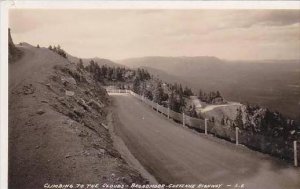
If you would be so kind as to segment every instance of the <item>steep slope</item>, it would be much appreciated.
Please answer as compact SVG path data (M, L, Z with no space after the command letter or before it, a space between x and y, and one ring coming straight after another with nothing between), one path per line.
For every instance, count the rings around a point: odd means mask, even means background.
M110 101L106 92L88 73L77 68L75 64L71 64L68 60L45 48L37 48L23 42L21 46L15 46L23 53L23 57L9 66L9 188L20 189L26 189L50 187L54 184L79 184L93 184L98 184L100 188L103 183L114 184L146 183L140 174L128 166L113 146L113 142L106 127L108 123L106 118L109 114Z

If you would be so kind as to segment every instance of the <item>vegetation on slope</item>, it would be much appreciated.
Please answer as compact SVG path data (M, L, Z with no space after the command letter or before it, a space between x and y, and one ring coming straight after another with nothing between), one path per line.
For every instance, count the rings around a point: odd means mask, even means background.
M197 113L194 105L189 105L187 102L191 96L195 96L193 92L188 86L183 88L181 84L174 84L166 83L157 78L155 78L148 73L147 70L141 69L131 69L119 67L99 66L96 62L92 61L85 69L92 73L97 80L107 85L114 84L123 89L130 89L139 94L163 106L168 107L172 110L180 113L184 112L191 117L202 117L203 115ZM235 119L230 119L224 115L221 120L221 125L228 126L233 128L237 127L244 131L254 134L260 134L264 136L268 136L278 138L283 138L287 140L295 139L297 135L297 126L294 121L284 116L278 112L274 112L266 108L250 105L243 105L242 108L238 108ZM214 104L225 104L226 102L219 91L207 93L200 89L197 98L201 101L209 105ZM211 116L210 121L215 122L215 118ZM82 63L78 64L83 67Z

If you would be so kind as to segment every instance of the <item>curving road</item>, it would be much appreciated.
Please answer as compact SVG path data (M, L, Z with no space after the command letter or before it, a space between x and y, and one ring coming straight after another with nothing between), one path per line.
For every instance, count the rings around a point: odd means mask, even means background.
M115 133L121 137L131 152L150 173L161 183L223 184L221 188L232 188L236 184L244 184L245 188L258 189L300 189L300 170L293 167L280 160L271 157L228 142L223 140L197 133L185 128L161 115L132 96L128 94L110 94L113 99L114 107Z

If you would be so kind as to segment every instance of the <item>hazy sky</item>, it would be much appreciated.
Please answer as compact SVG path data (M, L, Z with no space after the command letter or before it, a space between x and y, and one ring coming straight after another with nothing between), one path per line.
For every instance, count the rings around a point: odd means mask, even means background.
M19 10L10 10L10 19L9 24L12 31L12 36L15 43L26 42L35 45L46 46L59 44L69 53L76 56L86 58L96 57L116 59L145 56L215 56L226 59L300 59L300 10L294 10L100 10Z

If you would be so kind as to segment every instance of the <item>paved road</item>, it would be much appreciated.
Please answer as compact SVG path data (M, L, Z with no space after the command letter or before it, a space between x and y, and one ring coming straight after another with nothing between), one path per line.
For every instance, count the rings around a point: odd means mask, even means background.
M250 150L245 147L236 145L223 140L197 133L185 128L161 115L128 94L111 94L114 101L115 121L116 132L124 141L132 153L149 172L161 183L192 183L197 184L201 183L210 184L223 184L221 188L233 188L226 185L245 184L245 188L262 189L287 189L291 188L296 189L300 189L300 169L296 169L289 165L281 161L266 155Z

